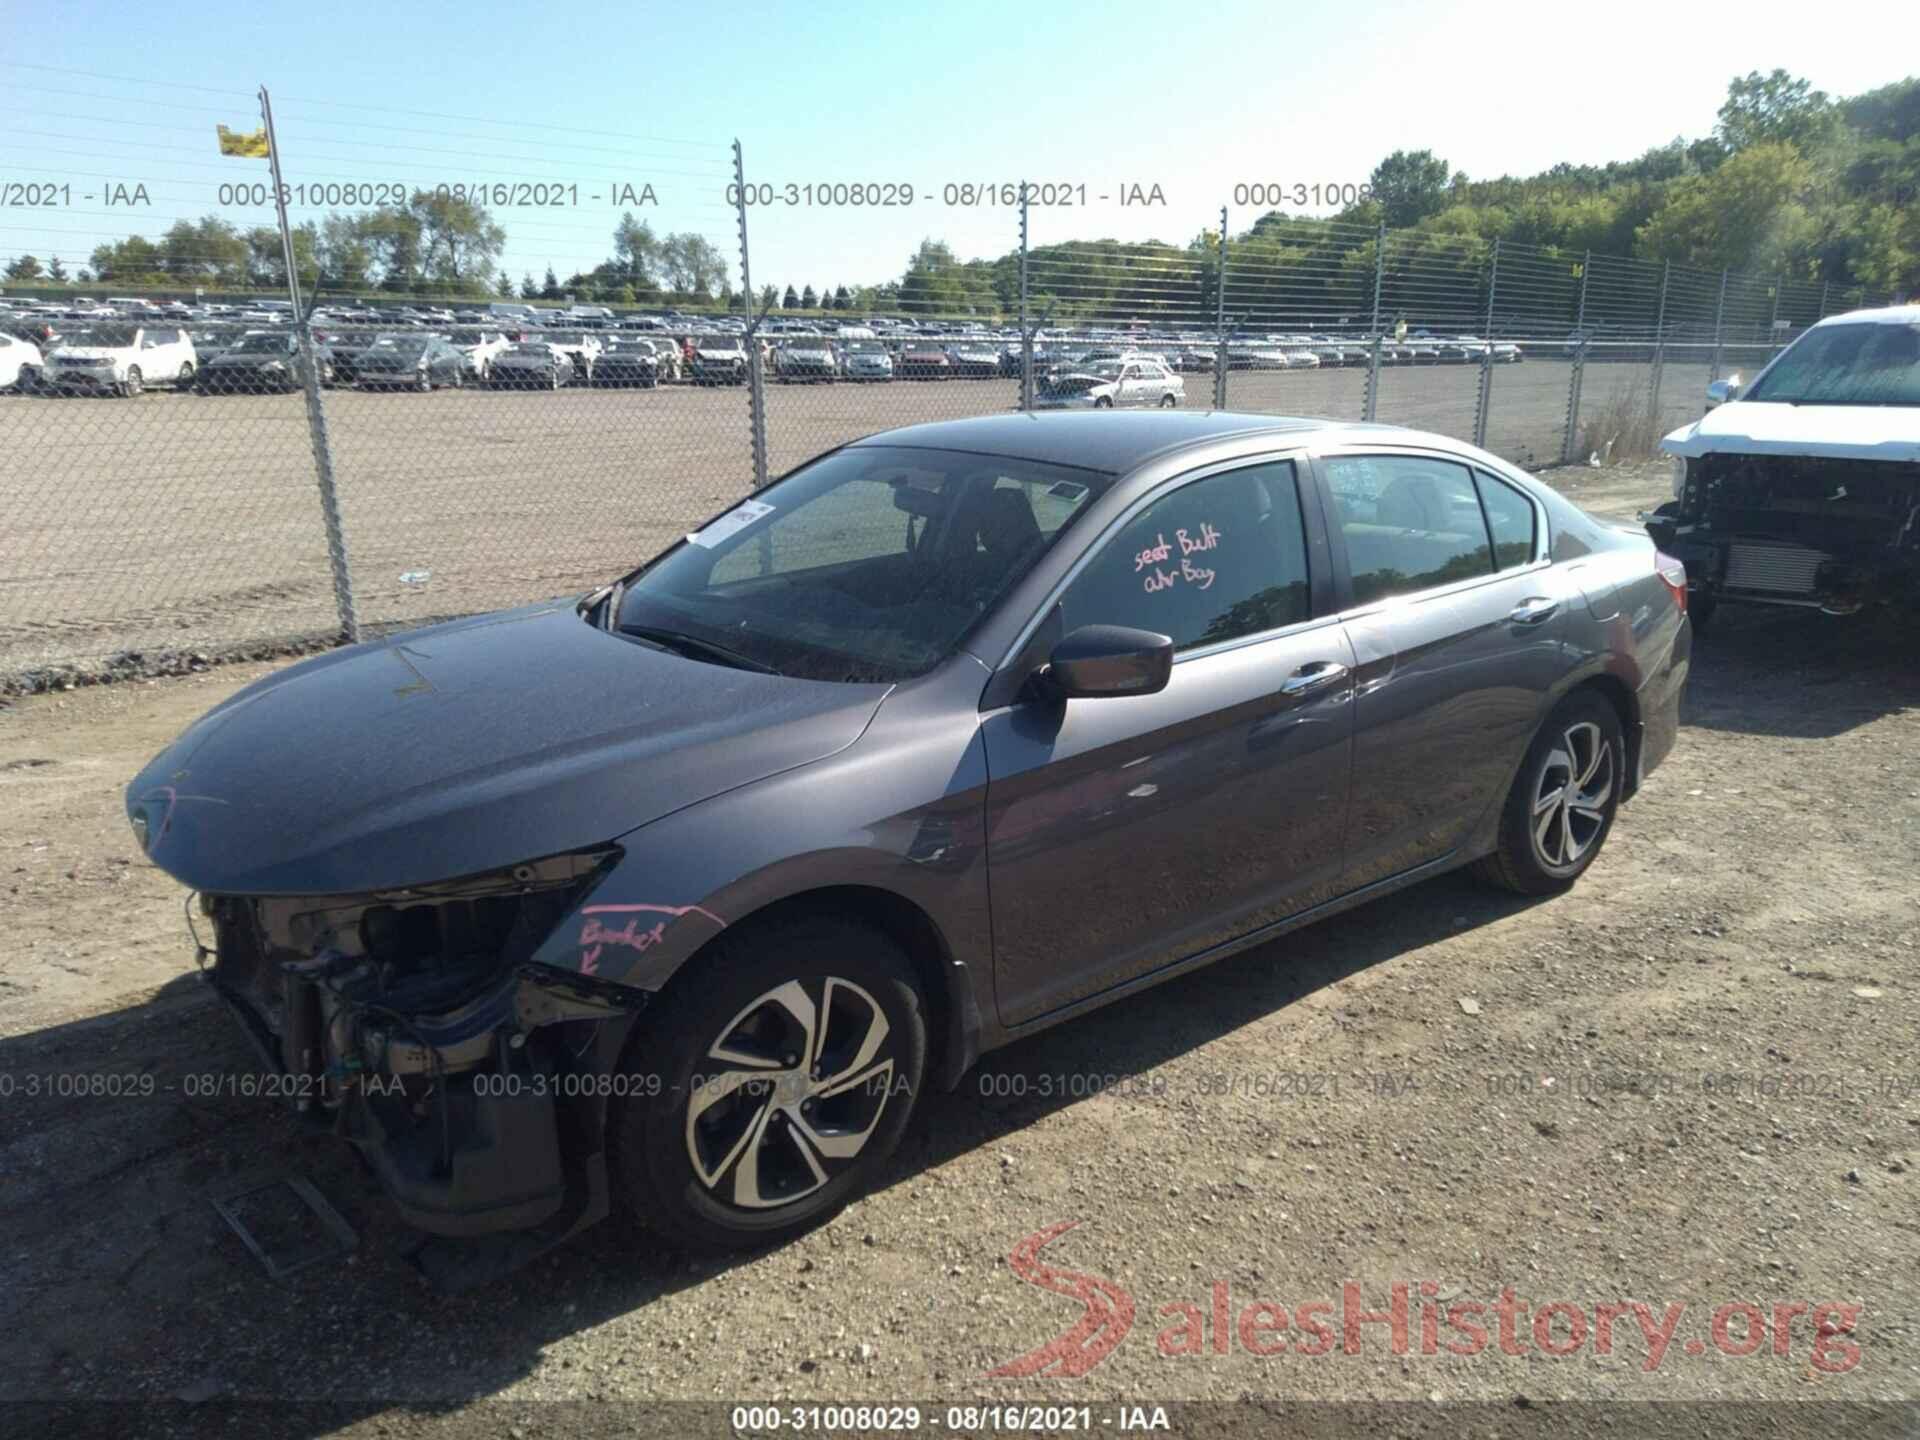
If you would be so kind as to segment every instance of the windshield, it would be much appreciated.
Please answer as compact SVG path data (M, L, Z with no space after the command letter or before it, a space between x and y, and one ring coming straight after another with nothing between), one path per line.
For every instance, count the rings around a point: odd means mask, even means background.
M1790 347L1742 399L1790 404L1920 406L1920 324L1887 324L1864 322L1815 328Z
M128 327L102 326L81 329L67 337L67 345L79 347L84 346L122 348L134 346L136 330Z
M287 337L272 335L251 335L244 338L235 350L246 352L266 352L281 353L291 349L291 342Z
M695 348L720 351L729 351L739 348L738 342L734 338L725 336L706 336L696 338L694 342Z
M550 356L552 352L551 346L543 341L523 341L514 344L512 348L515 353Z
M859 446L831 454L750 499L651 564L628 585L620 603L619 629L657 639L670 634L789 676L838 682L895 681L922 673L944 658L1111 482L1105 473L990 456L906 448Z
M483 332L475 330L455 330L451 337L453 343L465 346L476 346L487 342Z

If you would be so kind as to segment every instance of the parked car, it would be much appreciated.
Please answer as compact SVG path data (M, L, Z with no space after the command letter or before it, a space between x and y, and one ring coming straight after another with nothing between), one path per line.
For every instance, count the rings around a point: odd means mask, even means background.
M589 383L602 387L637 385L644 388L653 388L659 384L660 359L650 341L634 338L611 338L600 353Z
M573 355L564 348L545 339L527 338L513 343L494 360L489 381L491 388L541 388L557 390L573 381L577 368Z
M952 373L959 378L976 379L991 379L999 373L1000 353L987 343L968 341L953 345L948 352L952 367Z
M881 1177L926 1090L955 1087L982 1053L1373 898L1470 863L1490 882L1535 897L1565 891L1604 849L1619 809L1674 745L1691 646L1683 575L1643 532L1599 521L1495 456L1431 434L1261 415L1000 416L893 431L835 448L590 596L442 624L281 668L225 700L134 778L125 809L146 858L192 890L212 952L206 978L307 1113L350 1139L411 1224L460 1236L538 1229L531 1255L617 1210L682 1244L760 1248L816 1225Z
M542 338L559 347L573 358L577 379L591 384L595 368L604 348L603 342L598 336L581 329L549 329L542 332Z
M1125 360L1102 360L1050 375L1035 388L1035 409L1110 409L1118 407L1151 407L1174 408L1184 399L1184 380L1157 362L1143 357Z
M31 342L0 331L0 389L33 389L37 384L43 361L40 349ZM23 373L27 378L27 383L22 385Z
M838 362L832 344L820 336L782 342L775 349L773 359L773 376L782 383L832 382L838 373Z
M449 340L463 355L468 378L483 382L489 378L493 361L506 350L510 343L503 331L490 328L460 328L451 332Z
M877 340L860 340L847 343L842 349L842 375L849 381L870 383L892 381L894 374L894 362L884 343Z
M688 378L696 384L745 384L748 377L749 361L741 336L722 332L711 332L690 338L686 352L686 367Z
M1685 563L1696 615L1704 622L1719 602L1796 606L1844 616L1884 602L1920 609L1920 334L1920 304L1846 313L1820 321L1775 357L1749 385L1720 381L1724 403L1662 439L1661 448L1675 459L1675 499L1647 517L1648 531Z
M950 380L954 373L953 361L946 349L931 341L909 341L903 345L895 359L895 373L903 379L932 380Z
M402 335L389 344L376 346L360 354L356 364L356 382L363 388L409 388L424 392L443 386L458 388L464 385L468 373L465 355L447 340L431 335Z
M185 331L174 325L96 324L72 331L46 357L42 375L46 386L65 390L138 396L149 383L190 383L197 365L196 352Z
M406 331L382 331L373 333L360 331L335 335L329 341L335 384L350 385L357 382L359 365L362 357L376 350L416 338Z
M198 394L274 391L285 393L300 388L303 383L297 339L290 329L248 333L203 362L193 381L193 390ZM316 345L315 354L323 384L332 383L334 377L330 351L324 345Z

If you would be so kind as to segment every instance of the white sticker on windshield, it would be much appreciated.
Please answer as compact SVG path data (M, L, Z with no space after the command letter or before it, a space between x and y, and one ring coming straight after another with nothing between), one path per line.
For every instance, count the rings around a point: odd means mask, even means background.
M715 520L700 531L691 533L686 537L689 543L712 549L761 518L773 512L774 506L764 502L745 500L733 510Z

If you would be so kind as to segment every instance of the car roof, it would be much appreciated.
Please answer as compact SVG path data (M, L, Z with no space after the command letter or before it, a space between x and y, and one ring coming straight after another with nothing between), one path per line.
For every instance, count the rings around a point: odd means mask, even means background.
M1888 307L1856 310L1824 318L1810 329L1845 323L1872 323L1906 325L1920 324L1920 302Z
M1152 456L1229 437L1261 435L1342 439L1352 436L1409 443L1441 443L1454 450L1463 450L1460 444L1396 426L1217 411L1195 412L1149 410L1076 413L1020 413L929 423L883 432L855 441L856 446L895 446L972 452L1115 473L1131 470Z

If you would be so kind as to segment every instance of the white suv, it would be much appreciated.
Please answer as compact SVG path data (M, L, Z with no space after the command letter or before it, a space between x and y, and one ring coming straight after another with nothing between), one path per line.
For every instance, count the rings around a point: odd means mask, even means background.
M44 382L48 387L108 391L124 396L138 395L150 383L184 384L191 381L198 363L194 345L184 330L174 325L121 324L88 325L63 338L45 359Z

